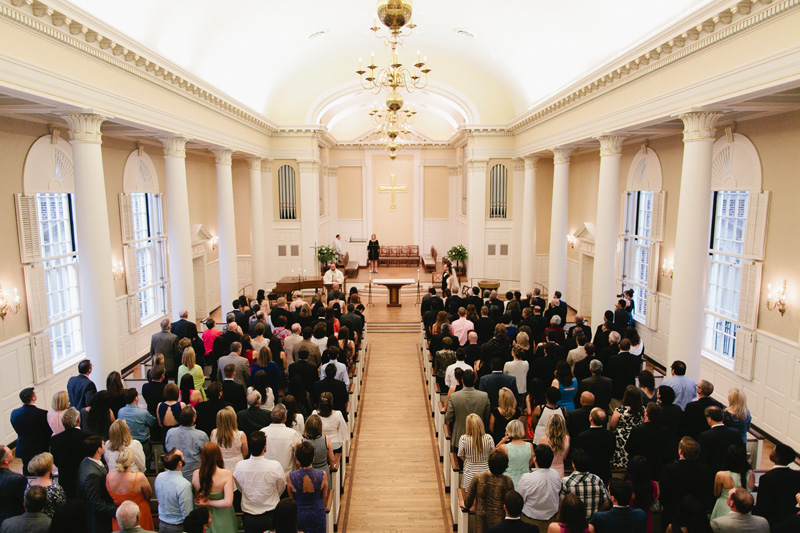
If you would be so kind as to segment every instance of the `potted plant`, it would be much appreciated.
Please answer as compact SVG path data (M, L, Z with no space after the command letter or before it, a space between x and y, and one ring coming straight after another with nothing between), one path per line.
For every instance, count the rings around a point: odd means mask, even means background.
M447 252L447 258L456 263L456 272L462 272L462 263L465 263L468 257L467 249L461 244L454 246Z
M323 273L326 269L328 264L335 262L338 256L336 251L332 246L322 245L317 250L317 256L322 268L320 269Z

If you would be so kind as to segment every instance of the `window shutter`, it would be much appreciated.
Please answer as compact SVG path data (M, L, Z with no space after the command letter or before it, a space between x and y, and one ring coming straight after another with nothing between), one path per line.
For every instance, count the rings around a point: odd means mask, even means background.
M625 249L626 243L629 238L622 236L618 238L617 255L617 280L620 287L620 294L624 284L625 276L625 263L626 259L625 254Z
M155 236L160 237L164 237L165 235L163 222L164 218L163 208L164 202L164 193L153 194L153 210L154 212L152 218L151 225L155 230Z
M749 381L753 380L753 368L755 352L756 336L755 332L751 330L743 328L739 328L736 333L734 353L734 372L741 377Z
M127 245L123 246L123 253L127 291L128 295L132 295L138 293L139 289L138 280L138 272L136 256L136 249L134 245Z
M660 247L660 243L651 241L648 244L648 270L647 287L648 291L655 292L657 291L658 279L660 271L659 257ZM649 305L648 307L648 315L649 313Z
M769 190L762 193L757 193L751 192L749 196L749 204L744 247L744 255L757 260L763 260L765 248L767 219L769 210Z
M133 333L139 330L141 326L140 309L139 294L135 294L128 296L127 301L128 322L129 326L129 332Z
M664 239L665 198L666 194L664 191L654 191L653 194L652 215L651 222L651 239L658 241L663 241Z
M161 238L156 241L156 258L159 262L157 273L160 277L162 282L166 283L169 279L167 251L167 238Z
M625 191L620 194L619 213L619 235L625 235L628 233L626 223L626 217L628 209L628 200L630 195L630 191Z
M15 199L17 210L18 231L20 248L21 263L30 263L41 260L41 250L38 218L38 214L35 196L27 196L17 193Z
M648 292L646 299L646 321L645 323L646 327L654 331L658 330L658 304L659 300L657 292Z
M30 331L35 333L40 332L49 326L49 318L47 300L47 290L45 268L43 264L39 263L33 263L24 268L27 302L27 307Z
M123 244L127 244L132 242L135 240L133 219L133 214L130 195L122 192L119 196L120 208L121 230Z
M741 283L739 305L738 322L741 326L752 330L756 330L757 324L762 268L762 263L754 261L743 261L742 266Z
M50 336L49 332L43 332L31 336L31 353L34 384L39 384L44 382L48 379L53 376L53 367L50 343Z

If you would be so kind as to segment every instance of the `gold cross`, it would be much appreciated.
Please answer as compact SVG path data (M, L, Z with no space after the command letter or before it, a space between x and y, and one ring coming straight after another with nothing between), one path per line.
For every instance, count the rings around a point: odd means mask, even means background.
M395 186L396 177L393 173L390 177L391 186L379 186L379 192L391 192L390 210L396 210L396 192L407 192L407 185Z

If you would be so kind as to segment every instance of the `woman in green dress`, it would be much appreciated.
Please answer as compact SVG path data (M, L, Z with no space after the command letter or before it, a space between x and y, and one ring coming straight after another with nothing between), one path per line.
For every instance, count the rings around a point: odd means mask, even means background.
M234 486L232 473L224 468L224 462L220 448L215 442L208 442L202 447L200 468L194 472L192 478L192 485L196 493L195 503L199 506L206 506L212 508L212 523L209 533L238 533L238 524L233 505Z
M203 385L204 385L205 378L202 367L196 364L196 355L194 350L192 347L188 347L183 351L182 362L178 370L177 383L180 383L182 376L188 373L188 374L192 375L194 382L194 389L201 392L202 400L203 402L207 399Z

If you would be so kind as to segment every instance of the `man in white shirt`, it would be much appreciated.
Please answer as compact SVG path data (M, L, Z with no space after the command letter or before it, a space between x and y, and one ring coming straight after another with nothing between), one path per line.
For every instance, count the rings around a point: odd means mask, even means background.
M277 404L273 409L271 414L272 420L272 424L261 429L269 443L267 450L264 455L265 458L277 461L282 466L285 475L295 469L294 460L294 453L295 449L302 441L300 435L292 428L286 427L285 423L287 414L284 404Z
M344 283L344 276L342 272L337 270L335 262L329 265L329 270L324 274L323 279L324 284L331 284L335 282L339 283L340 285Z
M456 368L461 368L465 370L472 368L465 362L466 353L463 348L456 349L456 357L457 361L446 368L445 377L445 384L448 389L457 384L455 377L455 372Z
M340 362L338 358L342 357L343 359L344 354L341 350L331 349L327 349L328 354L331 359L328 363L321 365L319 369L320 380L325 379L325 368L329 365L333 364L337 369L335 379L343 382L348 388L350 383L347 368L345 364Z
M466 345L468 341L468 336L469 332L474 330L474 323L466 318L466 310L463 306L458 309L458 314L459 318L452 323L451 328L452 334L458 337L460 347Z
M561 479L557 471L550 467L553 460L553 452L549 446L541 444L535 447L535 464L537 468L521 477L516 490L524 499L523 513L522 520L538 526L541 532L547 531L549 523L554 519L560 503Z
M334 239L333 246L337 254L337 260L341 261L343 254L343 252L341 239L340 234L337 234Z
M245 533L260 533L273 529L273 518L274 510L280 500L282 494L286 487L286 476L280 463L274 460L265 458L264 454L266 447L266 435L261 431L255 431L247 438L251 457L237 463L233 475L237 485L242 495L243 524Z

